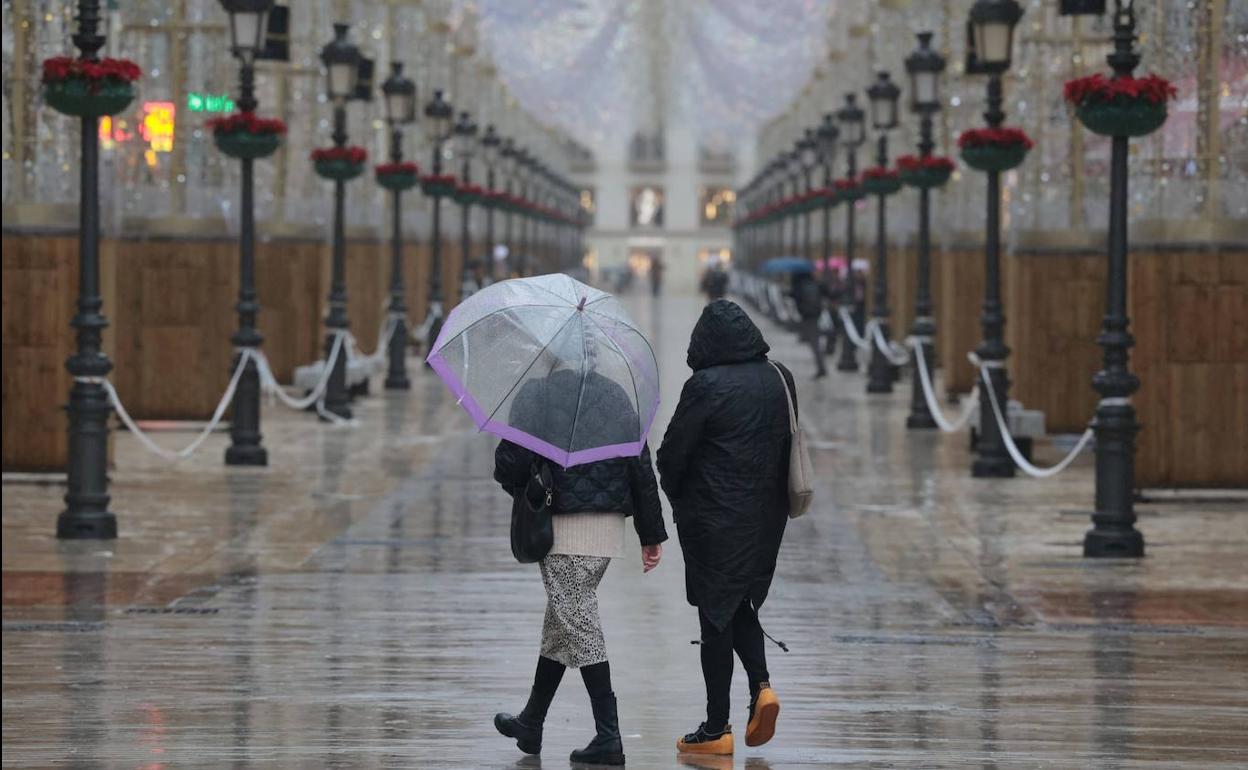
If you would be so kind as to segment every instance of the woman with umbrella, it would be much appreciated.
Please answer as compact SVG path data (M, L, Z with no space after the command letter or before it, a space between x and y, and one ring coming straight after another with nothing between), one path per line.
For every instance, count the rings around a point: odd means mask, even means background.
M528 754L540 754L545 716L567 667L579 668L590 698L597 734L585 749L572 752L574 762L619 765L625 763L617 711L595 592L611 559L624 555L624 520L631 515L642 545L643 572L658 565L666 533L646 436L658 406L657 364L650 346L612 297L560 274L502 282L479 292L452 313L428 360L481 428L503 437L496 451L495 479L512 495L521 494L536 465L546 464L553 482L553 546L539 564L547 601L540 653L530 697L519 715L496 714L495 727Z
M700 654L707 695L706 721L676 743L679 752L722 755L734 753L733 734L728 721L734 650L745 668L751 690L746 742L750 747L764 744L773 736L780 703L770 687L762 629L756 613L767 597L788 516L788 480L791 433L786 388L796 404L796 393L791 372L766 358L770 349L758 328L738 305L724 299L707 305L693 331L686 360L693 373L686 383L657 455L662 487L672 504L686 567L687 600L697 608L701 629Z

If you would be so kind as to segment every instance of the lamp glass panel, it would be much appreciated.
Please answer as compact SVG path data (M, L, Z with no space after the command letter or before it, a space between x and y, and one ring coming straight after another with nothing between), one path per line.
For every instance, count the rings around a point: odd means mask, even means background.
M231 14L231 29L234 47L242 51L254 52L263 47L263 39L265 31L265 14L261 12L238 11Z
M353 62L336 62L328 66L328 75L329 95L333 98L346 98L354 91L359 71Z
M938 77L936 72L917 72L912 75L912 91L914 104L922 106L930 106L938 103Z
M1012 28L1009 23L993 21L979 24L975 26L976 42L976 54L981 62L990 65L1004 65L1010 62Z

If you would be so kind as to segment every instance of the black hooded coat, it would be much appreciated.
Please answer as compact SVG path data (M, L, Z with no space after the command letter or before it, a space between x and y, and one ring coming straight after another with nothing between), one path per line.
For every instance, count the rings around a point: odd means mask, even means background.
M791 438L788 408L780 376L765 356L770 350L760 331L740 307L726 299L707 304L693 332L686 361L694 373L686 383L656 458L662 487L672 504L685 563L687 598L719 630L727 626L741 602L748 598L755 608L762 605L768 593L788 515L788 469ZM797 401L792 375L782 367L786 384Z

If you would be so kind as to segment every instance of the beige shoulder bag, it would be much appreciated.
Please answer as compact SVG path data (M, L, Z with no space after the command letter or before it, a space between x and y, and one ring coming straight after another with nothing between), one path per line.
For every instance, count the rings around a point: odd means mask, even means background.
M791 440L788 486L790 518L798 518L810 509L813 499L813 468L806 447L803 433L798 423L796 412L787 382L781 369L773 362L769 361L780 377L786 400L790 422Z

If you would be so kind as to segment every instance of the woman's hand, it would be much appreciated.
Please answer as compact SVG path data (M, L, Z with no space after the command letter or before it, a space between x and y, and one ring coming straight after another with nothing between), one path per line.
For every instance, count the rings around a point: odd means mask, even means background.
M642 546L643 568L643 573L649 572L659 564L662 554L662 544L656 544L654 545Z

